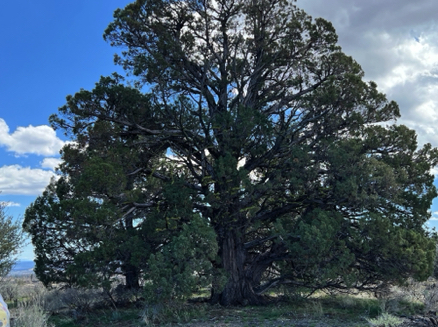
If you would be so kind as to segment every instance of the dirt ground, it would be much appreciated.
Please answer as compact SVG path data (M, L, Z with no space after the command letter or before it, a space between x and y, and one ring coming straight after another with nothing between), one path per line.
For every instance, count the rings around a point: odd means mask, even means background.
M313 318L298 318L294 319L259 320L237 321L231 322L215 321L205 322L207 321L199 322L193 322L185 324L177 324L178 326L193 327L244 327L248 326L255 327L283 327L287 326L300 327L368 327L372 326L363 317L362 319L358 318L357 321L342 321L335 318L321 318L317 319ZM404 322L396 327L427 327L438 326L438 321L431 320L427 317L410 317L408 318L403 318Z

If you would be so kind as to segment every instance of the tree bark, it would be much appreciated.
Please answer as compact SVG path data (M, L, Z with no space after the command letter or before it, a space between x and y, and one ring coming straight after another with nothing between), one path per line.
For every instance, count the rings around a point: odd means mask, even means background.
M139 275L138 271L136 267L131 265L127 265L126 268L124 275L125 275L126 287L128 289L138 289L140 288L139 279Z
M228 280L219 296L219 303L224 306L241 305L257 305L263 303L263 298L254 291L253 284L253 278L252 273L253 269L245 266L246 252L245 254L244 244L241 238L235 230L231 230L226 232L221 242L220 254L222 261L222 265L227 275ZM213 302L216 295L213 291L212 296L212 300Z

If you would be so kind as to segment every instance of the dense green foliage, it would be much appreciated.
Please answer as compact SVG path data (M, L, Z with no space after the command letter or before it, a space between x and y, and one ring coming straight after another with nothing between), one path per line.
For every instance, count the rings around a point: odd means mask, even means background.
M7 214L7 209L4 203L0 202L0 277L5 277L12 269L17 260L17 256L24 242L24 239L20 223L16 221L13 221L13 218Z
M117 134L106 122L101 122L88 127L86 140L81 137L77 138L78 143L69 144L63 150L64 163L59 168L62 175L57 181L53 180L42 195L26 209L24 227L32 236L32 241L35 247L36 261L35 273L44 284L63 283L74 286L91 287L101 286L108 289L116 272L126 276L126 285L130 288L138 288L141 273L147 267L150 274L163 282L170 273L178 273L169 267L170 271L160 269L173 260L167 256L170 248L176 248L178 243L185 258L194 260L185 267L178 267L180 276L174 277L192 287L173 290L171 278L166 281L166 292L161 291L160 296L182 296L204 284L197 285L192 281L195 268L200 271L205 268L204 257L193 248L196 242L203 246L208 258L217 251L214 244L214 233L211 228L195 216L189 205L184 212L182 204L187 203L188 194L181 192L181 184L176 180L166 185L156 185L152 182L129 179L129 172L142 160L147 160L148 156L133 152L130 148L132 142L127 139L114 139L112 135ZM156 192L164 194L160 199L166 202L153 206L146 202L157 198ZM143 209L136 212L129 205L134 202ZM163 242L167 243L158 254L153 249L163 247ZM140 191L143 187L148 193ZM204 278L208 284L210 279Z
M313 20L290 1L248 1L139 0L117 11L104 36L112 45L125 48L116 60L134 79L126 84L121 76L103 77L92 91L82 90L67 99L67 104L51 117L52 126L63 130L74 142L64 148L59 180L53 182L26 212L25 227L32 235L37 255L37 275L47 283L64 279L78 284L88 274L105 281L120 270L127 276L128 285L137 286L138 276L143 275L150 293L176 297L183 296L199 284L211 284L211 300L226 305L232 304L261 303L261 294L271 287L283 284L291 287L372 289L388 283L401 282L411 276L421 279L430 275L435 254L435 243L424 227L432 200L436 195L431 169L437 162L438 152L428 144L418 149L414 131L394 123L399 114L397 104L386 100L373 82L364 82L361 67L341 51L332 24L322 19Z

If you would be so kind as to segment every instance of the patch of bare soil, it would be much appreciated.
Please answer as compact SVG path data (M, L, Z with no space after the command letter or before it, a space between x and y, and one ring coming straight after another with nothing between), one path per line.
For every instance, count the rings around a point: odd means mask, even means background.
M226 321L219 321L215 319L210 321L194 322L183 324L177 324L178 326L191 327L244 327L248 326L255 327L282 327L286 326L301 327L368 327L371 325L364 319L358 318L357 321L344 321L333 318L279 318L281 319L269 320L264 320ZM438 321L436 317L418 316L412 316L414 317L404 318L404 322L397 327L429 327L438 326Z
M357 319L346 319L331 314L327 314L315 316L299 314L292 312L284 312L278 317L278 313L272 312L266 308L246 308L242 309L236 308L218 308L209 311L207 315L197 319L193 319L191 322L183 324L175 324L179 326L190 327L254 327L282 327L286 326L303 327L327 327L331 326L342 327L369 327L369 324L364 317L357 317Z
M303 318L299 318L295 319L287 319L265 320L262 321L258 320L241 321L227 322L212 321L210 322L200 322L198 323L194 322L182 325L186 327L244 327L248 326L255 327L282 327L286 326L303 327L310 327L308 326L317 327L350 327L355 326L360 327L364 326L369 326L369 324L365 322L344 322L334 319L325 319Z
M351 317L346 318L332 314L327 314L316 316L307 315L292 313L283 313L281 317L263 318L263 315L257 314L258 309L233 309L227 308L226 310L218 308L209 312L208 317L204 316L198 320L194 319L190 322L185 324L179 323L174 325L188 327L275 327L282 327L286 326L301 327L370 327L370 323L365 318L365 316ZM434 313L422 315L416 315L408 317L401 317L404 322L397 327L429 327L438 326L438 316ZM268 310L263 313L268 316Z

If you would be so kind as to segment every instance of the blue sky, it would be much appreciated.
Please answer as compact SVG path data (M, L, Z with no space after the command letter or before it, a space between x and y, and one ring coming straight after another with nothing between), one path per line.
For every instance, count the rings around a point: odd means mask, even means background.
M44 0L27 0L23 1L3 1L0 7L0 42L2 49L0 53L0 188L1 192L0 201L10 202L7 213L21 220L25 209L45 187L50 179L60 148L65 140L60 132L56 133L48 127L48 117L65 103L65 96L76 93L80 88L91 89L103 74L105 76L121 69L113 64L113 54L117 51L104 41L102 37L105 28L112 20L112 15L115 9L123 7L131 1L124 0L84 0L66 1ZM20 259L33 259L31 246L26 246Z
M3 1L0 7L0 78L0 192L0 201L9 202L8 213L17 219L22 219L25 209L43 190L48 183L59 160L59 151L66 139L48 126L48 116L57 112L57 108L65 104L65 96L76 93L80 88L91 89L99 79L121 69L113 65L113 54L118 51L101 39L104 29L112 20L112 12L119 7L124 7L130 0L78 0L72 1L38 0L25 0L20 2ZM438 45L437 20L438 4L437 0L419 0L414 3L410 0L386 1L332 0L328 7L325 0L300 0L296 3L314 17L323 17L333 22L339 36L339 42L346 53L353 56L363 67L367 78L376 81L380 89L400 105L402 117L398 122L417 130L420 144L429 142L438 147L438 134L434 131L438 123ZM436 201L431 209L433 217L428 226L438 226L438 202ZM33 258L32 247L28 244L20 256L23 260Z

